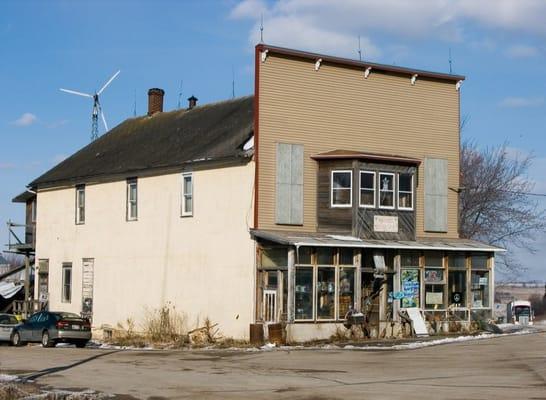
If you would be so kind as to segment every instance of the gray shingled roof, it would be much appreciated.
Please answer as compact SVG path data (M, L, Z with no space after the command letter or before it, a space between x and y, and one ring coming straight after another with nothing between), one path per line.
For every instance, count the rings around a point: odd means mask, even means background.
M242 146L253 135L253 95L240 98L199 106L191 110L180 110L158 113L150 117L146 116L128 119L30 183L30 187L49 186L64 183L85 182L86 179L106 176L137 174L141 171L179 166L194 162L235 159L247 156Z

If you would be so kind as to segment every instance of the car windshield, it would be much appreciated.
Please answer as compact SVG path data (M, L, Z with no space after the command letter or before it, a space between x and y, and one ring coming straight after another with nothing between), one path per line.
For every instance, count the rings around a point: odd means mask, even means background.
M74 313L65 312L61 312L59 313L54 313L61 319L81 319L81 316Z
M17 324L20 322L12 315L0 315L0 324Z

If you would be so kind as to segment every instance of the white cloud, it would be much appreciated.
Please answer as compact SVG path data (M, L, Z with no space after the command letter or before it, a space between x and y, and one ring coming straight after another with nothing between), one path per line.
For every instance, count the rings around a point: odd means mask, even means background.
M8 163L0 163L0 170L6 170L13 169L15 168L15 164L7 162Z
M499 104L499 106L509 108L519 108L538 107L544 105L544 97L505 97Z
M506 55L513 58L525 58L537 56L539 52L537 48L533 46L523 45L515 45L507 48L505 52Z
M21 127L25 127L29 126L33 124L37 121L37 117L34 114L26 112L28 113L21 114L23 115L12 123L15 125Z
M546 36L546 25L543 20L546 13L546 0L446 0L424 1L389 0L279 0L273 3L267 3L263 0L242 0L231 10L230 17L236 19L250 19L256 21L248 37L253 45L259 41L260 15L264 17L264 42L296 48L315 50L356 57L357 35L362 35L368 56L373 58L381 53L372 39L374 32L382 32L405 38L419 37L426 38L433 37L441 40L462 42L465 38L465 30L472 26L476 25L492 30L520 31L541 36ZM495 48L495 43L490 40L467 41L471 46L484 47L491 50ZM530 53L530 49L514 48L515 53Z

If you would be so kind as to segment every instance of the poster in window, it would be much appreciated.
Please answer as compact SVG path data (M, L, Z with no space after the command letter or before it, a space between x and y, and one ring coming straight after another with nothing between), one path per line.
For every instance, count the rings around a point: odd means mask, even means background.
M425 272L425 282L428 283L442 283L444 279L443 274L443 270L437 269L426 269Z
M401 301L401 307L404 308L419 307L419 271L415 269L410 270L401 270L401 283L402 289L404 296Z

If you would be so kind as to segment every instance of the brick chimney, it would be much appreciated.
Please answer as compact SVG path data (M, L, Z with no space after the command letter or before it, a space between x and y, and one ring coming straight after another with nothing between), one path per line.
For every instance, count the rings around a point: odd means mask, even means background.
M152 88L148 90L148 117L158 112L163 112L163 104L164 90L157 88Z
M188 108L190 110L194 108L197 104L198 99L194 96L192 95L188 100L189 103Z

